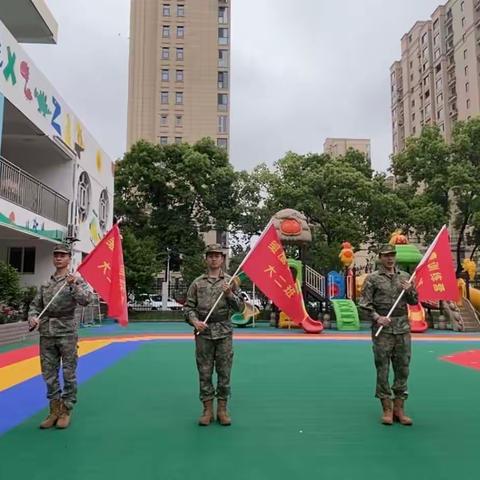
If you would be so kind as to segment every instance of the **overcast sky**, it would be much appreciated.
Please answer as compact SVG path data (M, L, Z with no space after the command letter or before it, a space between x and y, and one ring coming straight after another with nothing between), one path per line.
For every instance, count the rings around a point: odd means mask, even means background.
M372 160L375 170L388 169L391 144L389 67L400 56L400 37L413 26L415 20L428 19L440 1L434 0L232 0L231 159L236 168L251 168L262 161L271 164L289 150L301 153L322 151L325 137L345 137L370 138L372 142ZM34 60L112 158L121 157L125 151L128 73L129 0L45 0L59 24L58 46L27 46Z

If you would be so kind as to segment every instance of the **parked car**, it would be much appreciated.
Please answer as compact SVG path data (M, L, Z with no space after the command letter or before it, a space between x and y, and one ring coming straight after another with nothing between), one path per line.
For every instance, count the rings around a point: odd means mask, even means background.
M132 301L128 303L129 308L133 310L162 310L163 306L162 296L157 294L144 294L139 296ZM169 297L167 301L167 309L172 311L177 310L181 310L183 307L183 305L175 301L173 298Z

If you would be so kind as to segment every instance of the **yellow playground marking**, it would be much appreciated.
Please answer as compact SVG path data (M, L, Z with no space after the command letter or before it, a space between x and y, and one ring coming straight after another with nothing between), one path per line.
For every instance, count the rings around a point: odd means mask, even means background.
M37 356L0 368L0 392L1 392L17 384L28 380L41 374L40 363L39 357ZM102 348L111 343L111 339L102 339L100 340L83 340L79 342L79 348L78 352L80 356L86 355L101 348Z

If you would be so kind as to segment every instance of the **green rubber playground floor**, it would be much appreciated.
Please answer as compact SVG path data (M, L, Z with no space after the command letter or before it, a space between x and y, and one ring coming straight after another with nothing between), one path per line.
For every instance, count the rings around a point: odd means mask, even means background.
M65 431L41 431L36 427L46 412L36 415L0 437L0 480L42 480L63 478L68 480L143 479L182 480L311 479L437 479L471 480L480 476L480 372L440 361L440 355L478 348L478 343L414 343L408 412L416 421L413 427L386 427L379 424L380 407L374 396L374 371L370 343L361 341L289 342L236 342L231 412L234 423L229 429L216 424L202 429L195 424L202 407L198 399L193 342L145 342L138 349L81 385L71 428Z

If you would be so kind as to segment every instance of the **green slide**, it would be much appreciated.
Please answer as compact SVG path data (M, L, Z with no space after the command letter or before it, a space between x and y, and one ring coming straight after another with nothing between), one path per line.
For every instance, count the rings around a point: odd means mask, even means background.
M360 330L360 323L357 308L355 304L352 300L342 299L335 300L331 300L332 305L335 313L337 328L338 330L347 331L355 331Z
M238 313L234 313L231 317L231 321L235 326L240 327L245 327L253 323L253 317L251 316L246 319L244 317L242 313L236 312Z

